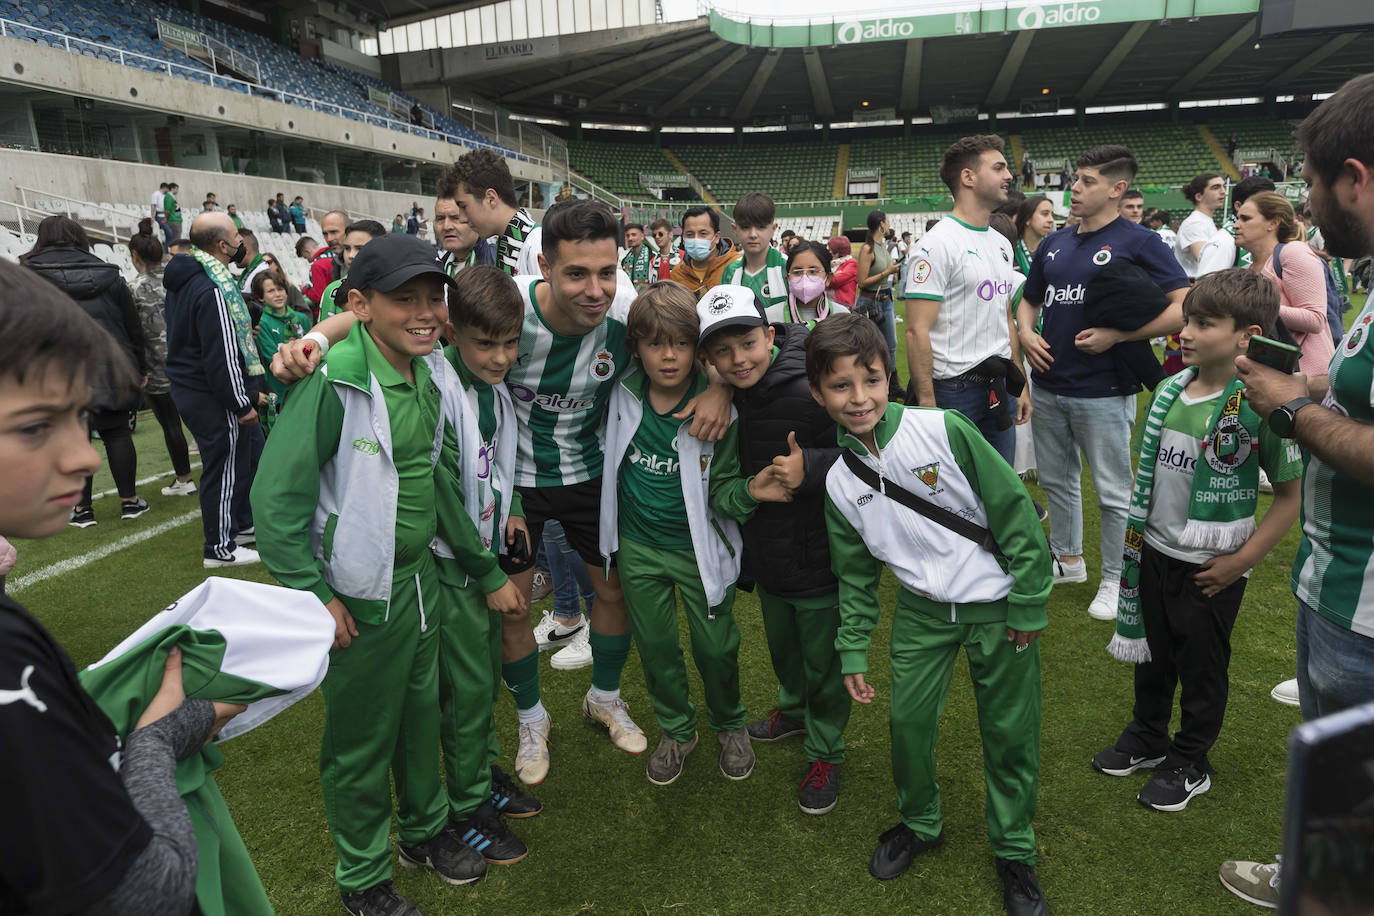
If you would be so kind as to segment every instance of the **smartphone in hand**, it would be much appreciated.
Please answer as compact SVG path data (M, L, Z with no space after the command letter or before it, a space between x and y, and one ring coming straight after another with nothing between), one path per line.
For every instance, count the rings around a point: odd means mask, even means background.
M1286 374L1292 374L1297 371L1301 354L1301 350L1296 346L1261 336L1251 336L1246 354L1248 358Z

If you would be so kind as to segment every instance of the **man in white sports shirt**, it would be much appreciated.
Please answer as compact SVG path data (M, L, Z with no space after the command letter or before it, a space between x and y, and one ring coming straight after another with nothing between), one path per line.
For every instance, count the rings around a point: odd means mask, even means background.
M1193 205L1194 209L1179 226L1175 243L1175 254L1180 264L1192 281L1204 274L1198 269L1205 248L1214 241L1218 231L1214 218L1215 212L1225 203L1226 189L1224 177L1216 173L1200 173L1181 189L1184 195Z
M569 543L585 562L596 591L589 628L582 628L592 653L592 684L583 704L583 714L606 726L617 748L640 754L648 744L619 695L619 678L630 649L629 627L616 569L606 576L599 550L600 491L607 404L616 381L631 368L632 358L625 340L624 320L636 293L618 265L619 222L606 204L593 200L568 200L547 211L537 258L540 274L516 278L526 307L516 363L506 377L518 424L515 472L531 540L525 562L502 556L502 568L520 590L529 595L542 528L548 520L560 521ZM538 695L538 649L527 611L503 617L502 679L517 698L520 734L515 767L522 781L535 785L548 775L550 717L540 701L522 708L521 696ZM273 373L285 381L303 377L319 362L319 350L345 337L353 317L339 316L319 325L308 338L285 345L273 360ZM730 393L718 382L674 416L693 419L691 434L714 442L729 426ZM302 350L310 340L318 344L308 356Z
M953 211L915 243L905 293L907 304L906 336L910 377L920 405L958 410L968 418L1010 465L1014 458L1016 436L1011 420L1023 425L1032 413L1029 388L1023 388L1013 407L1004 385L1008 368L1021 366L1020 348L1009 313L1010 297L1015 287L1011 245L1003 235L988 228L992 211L1006 202L1013 178L1003 154L1003 140L995 135L964 137L946 150L939 173L955 199Z
M452 187L452 197L463 217L483 239L495 237L496 251L495 265L510 275L539 275L537 258L540 247L540 228L525 209L518 207L513 180L504 157L487 148L462 155L444 175L446 185Z

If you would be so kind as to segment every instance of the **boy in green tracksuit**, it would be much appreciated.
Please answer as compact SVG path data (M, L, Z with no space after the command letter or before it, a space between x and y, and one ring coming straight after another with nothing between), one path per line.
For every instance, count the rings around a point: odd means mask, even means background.
M802 812L821 816L834 808L838 798L838 767L844 760L844 732L851 709L834 643L839 620L837 581L832 573L823 505L825 473L841 451L835 443L835 422L810 398L802 353L808 329L798 324L769 325L753 292L741 286L717 286L703 293L698 307L701 355L734 390L733 403L739 420L717 445L710 486L710 508L741 523L744 576L757 584L770 656L779 683L778 704L766 717L747 725L752 740L769 742L801 734L808 766L797 796ZM787 502L760 502L778 483L789 491Z
M770 322L786 321L785 308L788 301L788 288L785 274L786 256L770 244L777 229L774 200L768 195L758 191L741 196L734 209L731 221L743 251L743 257L726 267L720 283L744 286L753 291Z
M264 305L256 333L257 344L261 353L273 355L281 344L304 337L313 326L310 316L288 307L288 291L265 269L254 276L251 286L251 295ZM287 386L270 373L266 373L265 378L269 391L269 407L260 414L264 435L269 434L275 423Z
M372 244L354 260L347 301L359 320L348 337L330 350L321 368L293 391L263 458L272 473L257 476L252 492L259 547L265 565L284 585L313 592L336 619L336 638L323 688L326 715L320 767L326 813L338 856L336 875L343 903L350 913L412 912L390 882L391 771L395 776L401 865L428 868L455 885L477 880L486 870L484 859L447 830L448 809L439 779L438 580L430 545L436 534L436 469L442 448L441 397L426 360L437 342L446 310L443 291L450 282L427 245L411 236L389 236Z
M1042 668L1036 639L1047 623L1045 606L1051 585L1049 550L1029 497L1015 472L959 412L887 404L889 354L878 328L864 317L848 313L819 323L807 341L807 372L813 396L839 424L838 441L849 452L827 472L825 508L833 565L840 582L841 623L835 642L842 661L845 687L855 702L870 703L876 691L865 680L870 635L879 618L878 585L884 564L896 575L899 589L891 636L892 685L891 716L892 763L901 821L883 834L870 862L870 873L880 879L896 878L909 866L913 856L943 843L943 825L935 776L934 743L959 647L965 648L977 700L987 788L987 822L1008 912L1019 916L1049 912L1035 875L1036 848L1031 822L1037 801ZM937 514L932 517L908 507L916 501Z
M601 494L599 546L608 568L614 556L648 689L663 734L645 769L651 783L668 786L680 776L685 758L697 744L695 709L690 699L678 623L678 594L686 611L694 660L701 675L709 721L721 747L719 766L726 778L744 780L755 764L740 696L738 656L741 635L731 612L743 545L737 523L708 509L708 486L715 445L690 437L687 424L673 417L709 384L694 362L699 330L695 298L683 285L659 281L639 296L628 312L626 336L639 368L620 381L611 396L606 437L606 475ZM774 484L776 498L786 496L780 484Z
M341 276L326 286L319 302L319 317L321 321L333 315L348 312L346 289L339 295L351 265L362 247L375 238L388 234L383 226L375 220L364 219L348 225L343 236L339 255Z
M442 740L451 825L455 835L493 864L512 865L526 856L526 846L500 819L537 816L543 806L523 791L494 763L500 750L492 714L501 682L502 610L515 611L524 600L502 569L498 558L528 549L529 540L514 482L515 413L503 380L516 359L524 306L516 283L497 267L473 264L455 277L442 356L455 372L442 393L446 448L439 469L438 503L439 537L434 546L441 588L439 674Z

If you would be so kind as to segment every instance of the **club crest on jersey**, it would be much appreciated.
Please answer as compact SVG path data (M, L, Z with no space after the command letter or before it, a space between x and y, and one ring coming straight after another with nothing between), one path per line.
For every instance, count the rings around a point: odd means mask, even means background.
M926 485L930 490L932 494L943 492L943 488L938 487L939 473L939 462L934 462L927 465L915 467L911 469L912 473Z
M932 269L930 263L924 259L920 259L913 265L911 273L912 282L919 283L923 283L929 278Z
M1363 345L1367 344L1371 329L1371 324L1374 320L1374 312L1364 316L1351 330L1344 342L1344 349L1347 354L1356 353Z
M1110 246L1105 246L1093 255L1092 262L1097 266L1103 266L1107 264L1111 261L1112 257Z
M1204 453L1206 462L1215 472L1231 475L1248 459L1253 447L1252 435L1244 426L1239 416L1240 394L1238 390L1229 397L1210 436L1204 440Z
M607 350L603 349L597 353L591 367L591 372L594 377L599 380L604 380L612 376L615 370L615 366L613 355Z
M712 315L719 315L730 309L734 303L734 297L728 292L723 291L713 294L705 303L705 307L708 313Z
M1006 250L1002 250L1001 255L1005 263L1010 263L1010 256Z

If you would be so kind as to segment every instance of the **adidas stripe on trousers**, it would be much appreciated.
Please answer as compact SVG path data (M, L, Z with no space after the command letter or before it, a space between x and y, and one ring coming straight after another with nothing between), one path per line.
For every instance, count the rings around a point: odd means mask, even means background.
M205 558L230 559L235 548L234 535L253 527L249 493L264 442L262 430L258 424L240 425L236 416L212 396L173 384L172 397L178 412L199 446L202 467L198 492L202 515Z

